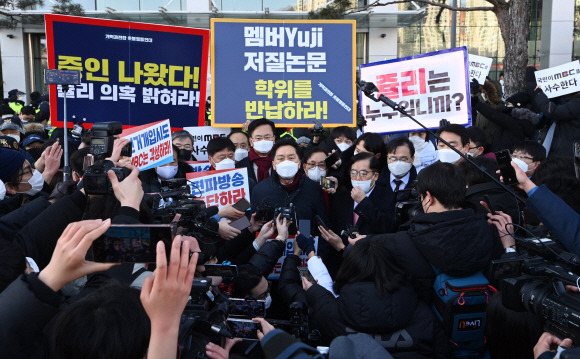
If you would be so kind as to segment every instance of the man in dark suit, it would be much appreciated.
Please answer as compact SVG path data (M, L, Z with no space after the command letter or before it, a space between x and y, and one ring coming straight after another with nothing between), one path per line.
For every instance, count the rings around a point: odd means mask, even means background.
M248 127L248 135L250 139L250 145L249 156L236 163L236 168L241 168L246 167L248 170L248 177L258 183L265 179L270 177L272 164L272 158L270 157L270 153L275 141L275 126L273 122L266 119L259 119L251 122Z

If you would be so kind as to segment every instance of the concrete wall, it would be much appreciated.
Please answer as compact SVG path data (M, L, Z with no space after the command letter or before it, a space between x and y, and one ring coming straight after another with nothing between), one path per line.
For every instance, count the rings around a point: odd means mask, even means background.
M376 62L396 58L397 56L398 33L396 28L370 28L368 36L368 46L369 62Z
M14 29L0 29L0 52L3 80L3 98L7 98L9 90L17 89L28 94L27 83L27 72L28 60L26 48L27 41L21 27ZM29 99L23 99L26 103ZM10 34L13 38L8 37Z
M542 70L543 69L563 64L571 61L572 57L574 18L574 1L570 0L544 0L542 6L542 18L540 64Z

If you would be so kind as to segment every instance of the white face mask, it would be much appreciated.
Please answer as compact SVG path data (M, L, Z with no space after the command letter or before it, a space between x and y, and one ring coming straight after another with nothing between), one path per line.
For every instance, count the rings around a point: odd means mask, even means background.
M33 259L34 258L29 257L25 257L32 270L32 271L37 273L40 272L39 268L37 264Z
M272 141L263 140L261 141L257 141L253 142L253 147L257 152L264 153L269 153L275 143Z
M299 164L295 162L287 160L284 161L276 165L276 171L279 176L280 177L284 179L289 179L294 177L298 171L299 167Z
M351 180L351 182L354 189L354 187L358 187L360 188L367 194L369 193L371 189L372 179L364 181Z
M307 174L310 179L316 182L320 182L322 176L326 176L326 171L321 169L321 168L317 166L308 170Z
M156 168L156 169L158 176L166 180L174 178L176 175L178 170L178 166L161 166Z
M408 138L413 144L414 148L416 152L420 152L422 150L427 146L428 142L426 141L422 138L418 136L412 136Z
M396 177L402 177L406 175L411 169L412 165L413 164L401 161L395 161L397 162L390 163L388 164L388 168L391 173L392 174Z
M351 145L348 145L348 144L344 142L342 143L337 144L337 147L343 152L349 148L350 148Z
M217 163L215 163L215 169L217 170L234 169L235 167L235 161L232 160L228 158L226 158L221 161Z
M35 195L42 190L42 189L44 185L44 180L41 173L37 170L33 170L33 173L31 178L26 182L19 182L22 183L27 183L31 185L31 189L27 191L23 192L18 192L27 194L31 196Z
M442 162L454 164L455 163L462 157L454 151L450 149L441 149L437 151L439 156L439 160Z
M14 139L19 143L20 141L20 135L18 134L7 134L9 135L5 135Z
M234 154L235 158L235 161L239 162L240 161L245 158L248 157L249 153L248 150L243 149L241 148L237 148Z
M466 156L470 157L474 157L474 154L470 152L468 152L467 151Z
M272 302L272 300L270 295L269 293L265 299L265 309L267 309L271 306Z
M4 199L6 194L6 188L3 182L3 181L0 180L0 201Z
M527 172L528 170L528 164L522 160L519 159L514 157L513 156L512 161L517 164L520 169L524 172Z

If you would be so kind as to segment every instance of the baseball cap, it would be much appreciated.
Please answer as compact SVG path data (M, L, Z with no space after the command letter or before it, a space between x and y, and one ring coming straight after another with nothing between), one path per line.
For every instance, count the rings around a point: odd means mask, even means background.
M20 131L22 133L24 133L22 123L19 118L15 117L12 117L8 118L4 118L2 119L2 123L0 127L0 131L7 129L12 129Z
M47 142L46 141L46 139L37 134L32 134L28 136L22 141L22 146L27 146L32 143L37 141L43 143Z
M17 151L19 147L18 144L18 142L13 138L9 136L0 136L0 148L3 148L15 150Z

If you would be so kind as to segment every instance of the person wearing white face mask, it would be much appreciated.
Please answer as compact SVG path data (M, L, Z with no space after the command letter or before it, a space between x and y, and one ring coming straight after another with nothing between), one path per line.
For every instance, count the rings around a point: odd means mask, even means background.
M413 166L415 155L415 150L412 142L408 139L404 137L399 137L390 141L387 146L387 162L388 166L385 172L389 174L388 181L393 192L397 192L406 188L408 184L413 182L416 177L416 172Z
M241 168L246 167L248 170L248 177L258 183L270 176L272 165L272 159L270 153L275 141L275 126L273 122L266 119L258 119L251 122L248 127L248 134L251 147L249 151L248 157L242 159L236 163L236 168Z
M366 151L352 156L349 173L352 189L340 188L334 196L331 207L332 230L321 230L322 237L328 242L333 244L334 249L338 249L337 245L342 241L338 234L352 225L356 225L360 234L385 233L393 227L394 219L394 207L390 199L388 183L379 180L380 162L376 156Z
M249 142L249 138L247 134L241 131L232 131L227 137L232 141L235 146L235 150L234 157L236 162L239 162L245 158L249 156L249 149L250 147Z
M14 138L19 144L21 139L22 134L24 134L24 130L21 122L18 117L10 117L3 119L0 128L0 135L4 136L8 136Z
M467 155L469 148L469 137L466 130L463 126L456 124L450 124L438 130L438 135L444 140L464 155ZM438 145L438 151L439 161L452 164L457 165L464 160L458 153L449 148L446 144L439 140Z
M323 221L328 221L327 209L320 184L309 179L299 171L300 165L300 159L298 153L298 147L294 140L278 140L271 151L272 159L272 167L274 171L270 177L257 184L254 188L251 195L252 208L255 212L255 207L264 204L268 204L273 207L286 207L293 203L296 215L294 219L306 219L310 220L317 215L321 217ZM296 223L294 220L290 228L290 233L293 235L296 231Z
M5 196L15 196L19 194L25 194L32 197L45 188L45 182L40 172L32 168L30 164L21 153L8 149L0 149L0 180L4 182L5 192ZM47 185L46 190L50 191Z
M142 184L143 190L146 193L157 193L161 191L161 181L176 178L186 178L186 173L193 172L193 169L186 163L178 160L179 152L179 148L174 145L172 146L173 152L173 161L157 167L147 170L139 172L139 178Z
M330 137L334 142L339 149L343 152L352 146L356 140L356 133L350 127L344 126L340 126L332 130Z

